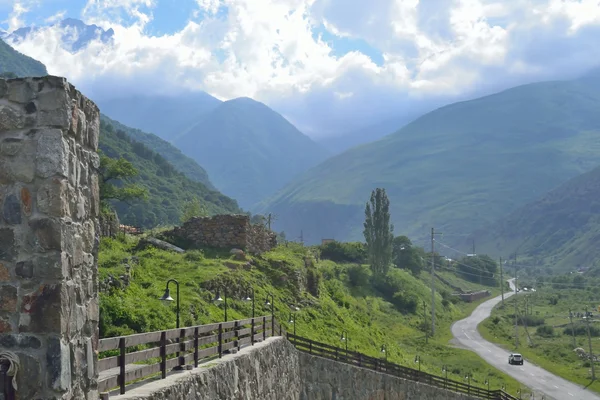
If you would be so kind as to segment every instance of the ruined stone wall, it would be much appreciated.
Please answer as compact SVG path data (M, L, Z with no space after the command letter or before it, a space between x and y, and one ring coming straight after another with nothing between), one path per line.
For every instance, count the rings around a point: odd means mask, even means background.
M95 369L98 334L97 220L99 204L97 170L100 161L97 153L99 126L99 109L62 78L50 77L0 80L0 350L13 352L19 359L17 400L38 399L98 399Z
M195 217L184 223L181 227L177 227L172 231L165 233L166 238L171 237L175 239L178 243L182 245L186 244L192 247L210 247L227 249L236 248L240 249L253 253L261 253L269 250L277 245L276 235L261 225L251 225L250 218L246 215L217 215L212 217Z

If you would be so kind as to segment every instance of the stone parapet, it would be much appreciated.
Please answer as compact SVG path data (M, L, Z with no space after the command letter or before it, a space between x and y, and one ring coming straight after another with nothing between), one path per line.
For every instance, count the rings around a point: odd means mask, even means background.
M63 78L48 76L41 78L0 80L0 349L17 354L20 366L17 375L17 399L97 399L96 351L98 342L98 285L97 266L99 191L97 173L99 158L97 154L99 129L99 111L95 104L85 97Z

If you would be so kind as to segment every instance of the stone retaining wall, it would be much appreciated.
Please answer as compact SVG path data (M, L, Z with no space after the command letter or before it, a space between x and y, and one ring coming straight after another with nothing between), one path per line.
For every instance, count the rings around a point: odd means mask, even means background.
M99 109L62 78L50 77L0 80L0 349L19 359L17 399L24 400L36 399L89 400L98 398L95 364L98 339L98 325L97 262L99 197L97 171L99 160L97 153L99 129Z
M125 395L111 396L111 400L229 400L246 399L275 400L406 400L410 399L431 400L470 400L474 398L434 387L402 379L299 352L286 340L276 336L252 347L247 347L237 354L224 356L224 358L193 370L174 374L163 380L152 382L130 390Z
M164 233L165 238L172 238L181 245L186 244L191 247L201 248L204 247L210 247L227 249L238 248L256 254L268 251L277 245L276 237L275 233L271 232L262 225L254 225L250 223L250 218L246 215L218 215L211 217L195 217L186 222L181 226L169 232Z

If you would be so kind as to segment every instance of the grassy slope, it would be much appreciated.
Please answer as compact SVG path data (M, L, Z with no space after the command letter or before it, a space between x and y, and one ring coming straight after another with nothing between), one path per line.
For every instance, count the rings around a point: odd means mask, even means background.
M231 269L224 266L224 262L234 263L227 252L190 253L182 255L152 249L134 252L135 240L129 237L121 240L102 239L99 260L101 282L109 275L117 277L125 272L121 259L136 254L141 264L132 266L133 282L125 291L117 290L111 294L101 293L101 334L105 336L172 328L175 320L174 309L160 304L159 297L163 294L165 282L170 278L178 279L181 285L182 325L202 324L223 320L223 310L211 301L218 283L224 283L229 289L229 319L247 318L251 313L251 303L240 300L245 294L244 285L250 284L255 288L257 315L264 315L269 311L263 306L267 292L274 293L277 316L282 321L288 321L290 307L297 304L300 308L296 319L298 334L316 340L341 346L340 337L342 329L347 329L350 338L349 347L374 356L381 356L379 350L382 343L387 344L391 361L414 367L414 356L419 353L422 357L422 369L441 376L442 365L449 365L449 378L460 380L469 372L474 374L473 384L481 386L489 374L493 387L498 387L505 381L509 390L514 393L519 383L490 367L474 353L448 346L451 322L469 313L477 304L442 305L440 291L450 289L437 282L438 335L427 344L418 326L423 320L423 310L420 305L416 314L402 314L369 287L354 287L348 283L347 266L323 260L316 265L322 276L319 299L299 289L293 277L306 275L303 258L308 253L306 248L291 243L254 259L255 267L251 270ZM429 279L426 273L418 279L403 271L402 276L406 286L429 304L431 298L428 285Z
M523 327L519 325L519 350L524 356L527 362L532 362L551 372L569 380L584 386L590 384L590 365L576 356L573 351L572 337L568 329L566 336L563 332L565 326L569 327L569 307L575 312L584 312L584 305L589 304L593 305L590 309L595 312L594 307L595 303L589 303L589 299L598 299L598 294L583 290L568 290L546 287L529 296L529 304L532 305L533 315L543 317L546 325L554 326L555 335L551 337L544 337L536 334L536 327L528 327L534 346L529 345L527 335ZM509 350L514 350L514 313L515 297L507 299L505 309L498 306L493 311L491 316L478 326L480 332L485 339L496 343ZM587 336L576 336L576 346L589 351ZM519 295L517 299L520 315L524 314L525 301L523 295ZM594 354L600 354L600 343L595 337L592 341ZM600 381L595 381L590 388L595 391L600 393ZM558 305L551 305L548 300L552 297L559 297ZM494 323L496 316L499 322Z
M178 170L188 177L191 180L202 183L208 188L212 190L217 190L210 181L207 172L193 160L185 155L177 148L168 142L153 134L147 133L140 130L129 127L104 115L100 117L108 123L112 125L115 129L122 130L135 140L144 144L148 147L162 156Z
M37 76L42 76L47 75L46 67L40 62L15 50L0 38L0 73L9 72L14 72L18 77Z
M600 207L600 167L572 179L550 192L540 199L521 208L499 221L475 233L479 248L489 254L510 254L518 248L520 254L528 256L535 265L552 265L559 269L570 271L579 267L590 267L600 265L600 251L597 245L600 235L600 218L598 214Z
M184 153L198 161L208 172L215 186L224 193L237 199L243 207L248 207L272 194L286 184L297 175L325 159L328 152L299 131L283 117L263 104L247 98L240 98L222 103L213 111L205 116L193 127L184 133L174 142Z
M115 158L122 156L131 162L137 169L139 174L131 181L147 188L150 196L148 202L135 202L130 205L122 203L114 204L122 223L146 227L152 227L159 225L179 224L184 203L195 197L199 198L210 213L233 213L240 212L236 202L220 193L209 189L202 183L192 181L177 170L161 156L140 143L134 141L125 134L120 135L104 121L101 125L100 148L107 156Z
M397 132L378 141L355 148L329 159L306 173L278 193L273 199L261 205L257 211L272 211L279 215L277 228L296 233L302 229L316 241L325 236L343 240L351 233L355 239L360 236L364 203L374 187L385 187L390 198L393 223L412 237L422 237L432 225L451 238L466 234L547 192L561 183L596 166L600 145L597 138L600 127L600 95L598 91L600 84L594 75L580 81L546 82L521 86L490 96L446 106L420 117Z

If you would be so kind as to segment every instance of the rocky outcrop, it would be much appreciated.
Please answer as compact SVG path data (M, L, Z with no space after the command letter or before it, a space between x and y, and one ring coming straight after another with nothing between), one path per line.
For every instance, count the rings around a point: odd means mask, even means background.
M97 399L96 351L98 344L98 274L97 269L99 194L97 173L99 158L97 152L99 129L99 109L63 78L49 76L42 78L0 80L0 348L14 352L19 359L17 399Z
M195 217L186 222L181 226L163 234L165 238L184 247L193 248L201 248L208 247L226 249L237 248L253 254L259 254L270 250L277 245L276 234L262 225L250 223L250 218L246 215L218 215L211 217Z

